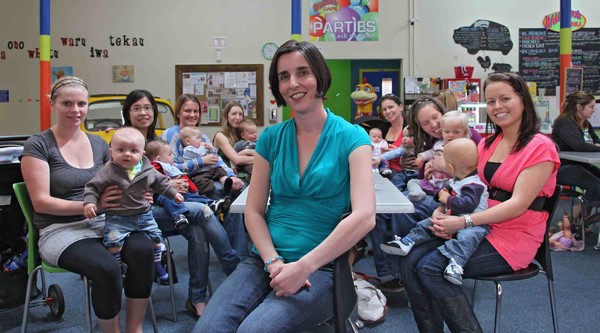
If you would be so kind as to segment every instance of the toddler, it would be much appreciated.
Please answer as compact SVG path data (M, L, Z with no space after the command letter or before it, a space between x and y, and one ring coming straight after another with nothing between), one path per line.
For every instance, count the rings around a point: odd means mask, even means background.
M240 136L243 140L238 141L233 147L236 152L240 152L245 149L255 149L258 136L256 124L251 120L248 119L241 122L239 126ZM250 180L252 172L253 164L246 164L248 165L239 166L237 167L239 171L244 172L248 174L248 181Z
M389 166L387 160L379 159L382 155L382 150L386 150L388 147L387 141L383 139L382 131L378 128L372 128L369 132L369 136L371 140L372 148L372 161L376 160L380 161L377 165L373 165L373 172L379 172L383 175L391 175L392 171Z
M162 250L161 232L153 217L150 204L144 194L149 188L178 202L183 202L183 196L170 186L166 177L155 170L148 159L144 155L145 137L137 130L130 127L125 127L115 131L110 144L110 153L112 160L103 167L85 187L84 192L84 216L89 219L96 216L99 197L109 185L117 185L122 191L122 198L119 207L106 209L106 222L103 237L104 244L119 263L121 262L121 249L126 238L133 232L144 232L154 244L154 251L155 271L160 281L168 281L168 275L160 263Z
M455 238L446 241L438 249L443 255L449 259L449 263L444 272L445 279L456 285L462 285L463 267L490 229L486 225L474 227L468 214L488 209L488 196L487 186L482 182L477 173L478 153L476 145L471 139L460 138L447 143L444 149L443 155L446 165L446 169L452 177L448 185L438 192L436 199L442 203L436 210L438 214L450 214L465 217L465 228L458 231ZM430 229L432 225L428 218L421 221L405 236L401 238L395 235L393 241L380 244L381 250L388 254L404 256L408 254L415 244L420 244L434 238Z
M548 233L549 241L550 248L555 251L583 251L584 247L584 242L580 240L576 240L573 235L571 229L571 222L568 215L566 211L563 211L562 223L558 223L559 232L557 232L553 227L549 229Z
M218 163L208 166L202 166L193 174L189 176L197 186L200 194L209 196L214 193L216 189L214 185L215 180L219 181L223 186L224 191L227 193L231 192L232 184L230 177L235 176L234 171L230 168L219 158ZM184 147L183 158L186 161L205 156L208 154L217 154L217 150L210 144L202 141L202 133L198 127L191 126L187 126L180 129L180 141Z
M387 161L400 158L400 164L402 165L402 169L393 179L394 183L400 191L404 191L406 188L406 183L410 180L416 178L418 174L418 168L415 163L415 149L413 137L410 133L408 127L405 127L402 132L402 146L384 153L380 157L381 161ZM375 158L374 164L379 162L379 159Z
M198 189L194 183L187 175L176 167L172 155L172 149L168 142L161 139L156 139L147 143L146 148L146 155L156 169L163 174L169 179L186 179L188 186L188 192L183 194L184 202L198 202L208 205L213 211L215 216L219 217L220 221L222 221L232 202L228 195L218 200L214 200L198 193ZM185 204L176 202L160 194L154 194L154 202L158 205L162 206L173 221L176 230L184 229L189 223L185 215L188 211Z
M413 179L407 182L408 198L412 201L421 201L427 194L434 195L449 182L450 177L447 173L443 172L445 164L443 154L444 146L449 142L457 138L470 138L470 131L468 127L468 119L465 114L459 111L449 111L444 114L440 122L442 134L442 139L435 142L432 149L423 152L418 154L415 162L418 167L422 167L424 163L433 159L432 166L433 170L429 176L424 179Z

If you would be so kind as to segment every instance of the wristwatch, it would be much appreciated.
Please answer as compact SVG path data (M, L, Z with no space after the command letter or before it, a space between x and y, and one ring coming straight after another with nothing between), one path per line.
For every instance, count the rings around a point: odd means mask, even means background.
M470 216L471 215L466 214L464 215L463 215L465 219L465 226L466 228L470 228L474 227L473 221L472 220Z

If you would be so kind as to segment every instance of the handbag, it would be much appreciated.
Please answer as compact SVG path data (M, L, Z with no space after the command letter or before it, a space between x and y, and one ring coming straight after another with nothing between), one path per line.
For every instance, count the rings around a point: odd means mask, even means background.
M383 293L371 283L364 279L362 274L353 274L354 285L357 293L357 309L358 317L363 321L369 323L379 322L384 319L388 309L386 305L387 299Z

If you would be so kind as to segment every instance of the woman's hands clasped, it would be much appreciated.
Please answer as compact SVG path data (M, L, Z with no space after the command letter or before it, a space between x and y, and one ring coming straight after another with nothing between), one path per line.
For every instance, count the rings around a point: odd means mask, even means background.
M465 221L464 217L460 216L456 216L440 213L436 210L430 219L432 225L430 228L435 236L446 239L451 239L453 234L459 230L465 228Z
M299 289L305 286L308 287L312 287L308 279L311 273L307 266L306 268L302 262L298 261L290 263L285 263L278 261L268 266L271 280L270 286L274 289L276 296L283 297L288 297L293 295L298 292Z

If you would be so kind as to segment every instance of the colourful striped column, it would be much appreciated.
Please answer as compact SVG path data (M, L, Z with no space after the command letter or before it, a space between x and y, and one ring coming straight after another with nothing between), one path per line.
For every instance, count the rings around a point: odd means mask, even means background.
M301 0L292 0L291 27L291 39L301 41L302 37L302 32L301 30L302 24L301 20L302 16L301 12L302 10L302 5Z
M40 56L40 132L50 127L51 123L50 110L50 101L48 96L50 95L51 78L50 74L51 70L50 53L50 0L40 0L40 47L39 45Z
M560 71L560 104L561 106L565 99L566 83L566 68L571 67L572 57L572 40L571 17L571 0L561 0L560 3Z

